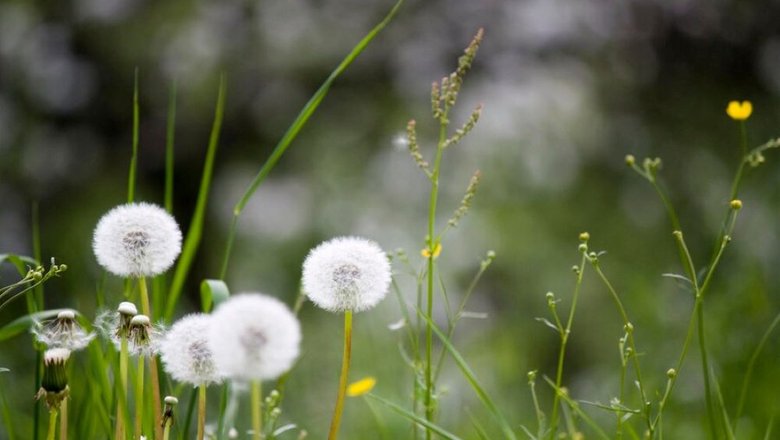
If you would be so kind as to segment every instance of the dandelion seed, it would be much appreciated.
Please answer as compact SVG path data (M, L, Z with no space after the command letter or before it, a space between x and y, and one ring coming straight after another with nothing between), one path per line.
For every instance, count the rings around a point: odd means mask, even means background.
M65 310L58 313L57 318L42 322L35 322L32 331L37 341L44 344L50 348L63 348L73 351L84 349L95 337L94 333L85 331L75 319L76 313L72 310Z
M176 380L189 383L195 386L219 382L221 378L215 366L212 353L208 345L208 334L211 323L211 316L203 314L193 314L178 320L163 337L159 349L165 370Z
M749 101L744 101L740 102L736 101L730 101L727 107L726 111L728 116L735 120L742 121L746 120L751 116L752 112L752 103Z
M297 319L282 302L272 297L257 293L246 293L233 296L227 301L220 305L213 314L208 336L209 345L218 371L223 376L245 381L256 381L276 378L291 368L298 356L301 337L300 325Z
M318 306L331 312L360 311L370 309L385 297L391 281L391 269L387 256L377 244L372 241L356 237L338 237L325 242L310 251L303 265L303 291Z
M181 250L182 234L174 218L163 209L155 205L147 203L132 203L115 207L102 217L95 228L93 242L93 249L99 264L109 271L121 277L137 277L158 275L171 267Z

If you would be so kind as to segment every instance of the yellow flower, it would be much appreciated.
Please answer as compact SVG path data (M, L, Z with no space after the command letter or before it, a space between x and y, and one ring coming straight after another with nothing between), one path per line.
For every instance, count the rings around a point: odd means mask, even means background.
M726 111L729 117L735 120L745 120L749 118L752 112L752 103L749 101L744 101L740 102L736 101L731 101L728 105Z
M441 243L437 243L433 253L433 257L436 258L440 255L442 248ZM421 251L421 255L425 258L430 258L431 254L429 248L426 248Z
M374 387L376 383L376 379L373 377L366 377L366 378L359 380L348 385L346 392L347 395L351 397L355 397L363 395L371 391Z

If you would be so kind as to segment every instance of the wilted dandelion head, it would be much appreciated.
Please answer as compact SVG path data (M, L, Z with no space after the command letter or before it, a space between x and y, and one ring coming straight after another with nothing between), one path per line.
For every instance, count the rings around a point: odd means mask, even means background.
M310 251L303 265L303 291L317 306L333 312L341 312L349 310L357 312L372 308L386 295L391 281L391 269L387 256L375 242L357 237L338 237L325 242Z
M247 381L273 379L290 369L298 356L301 337L300 325L297 319L282 302L272 297L257 293L247 293L234 296L219 306L213 314L209 335L209 343L218 371L225 377Z
M142 356L148 356L156 354L159 350L159 346L163 333L161 329L153 326L149 318L145 315L134 315L130 322L128 338L128 349L130 354Z
M176 380L189 383L197 386L221 381L215 365L212 353L208 343L208 333L211 322L211 316L203 314L191 314L177 321L164 336L160 343L160 354L166 371Z
M49 348L63 348L71 351L75 351L83 349L88 345L95 336L95 334L84 330L80 324L76 321L76 313L72 310L64 310L59 312L56 318L44 321L36 321L32 327L32 331L37 341L44 344Z
M67 398L69 393L66 365L71 353L67 348L53 348L45 351L43 357L44 368L41 380L41 386L35 396L37 400L44 399L50 410L58 408L63 400Z
M181 251L182 234L174 218L163 209L155 205L146 203L131 203L115 207L102 217L95 228L93 240L93 249L99 263L104 268L118 276L127 277L154 276L166 271L173 263Z

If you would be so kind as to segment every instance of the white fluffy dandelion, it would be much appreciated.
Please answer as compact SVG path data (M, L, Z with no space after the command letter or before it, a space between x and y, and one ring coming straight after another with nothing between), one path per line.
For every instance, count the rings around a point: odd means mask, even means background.
M391 269L387 256L375 242L357 237L338 237L322 243L310 251L303 265L303 292L319 307L334 312L352 311L357 312L370 309L385 297L391 281Z
M211 316L203 314L191 314L177 321L164 336L160 344L160 354L166 371L176 380L189 383L196 386L219 382L220 378L214 362L212 352L208 345L208 334L211 323Z
M178 225L173 217L160 207L149 203L131 203L115 207L102 217L95 228L93 240L93 249L99 264L112 273L124 277L137 277L158 275L171 267L181 250L182 235Z
M209 333L209 344L219 371L223 376L244 381L258 381L276 378L291 368L298 356L301 337L300 325L297 319L282 302L272 297L257 293L247 293L234 296L218 307L212 316L212 321Z
M95 336L94 333L85 331L82 327L76 320L76 313L72 310L64 310L59 312L56 318L46 321L33 323L32 331L37 341L44 344L49 348L63 348L71 351L75 351L83 349L90 343Z

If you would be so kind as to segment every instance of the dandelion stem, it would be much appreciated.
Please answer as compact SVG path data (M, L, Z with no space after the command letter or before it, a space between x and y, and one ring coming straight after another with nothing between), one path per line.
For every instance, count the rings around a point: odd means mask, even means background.
M163 440L169 440L171 424L171 422L169 421L165 423L165 426L163 432Z
M121 393L118 397L115 439L120 440L125 440L125 431L127 424L126 418L127 414L126 408L128 392L128 344L126 334L121 334L119 368L121 388Z
M154 416L155 420L154 429L156 438L162 438L162 423L161 418L162 412L158 369L156 356L151 354L150 359L150 376L152 388ZM138 281L141 298L143 314L152 319L148 291L146 282L146 278L142 276Z
M204 440L204 434L206 414L206 402L207 396L206 389L207 391L206 384L202 383L199 387L198 417L197 434L197 440Z
M251 389L251 406L252 416L253 436L253 440L261 440L262 432L262 402L261 380L256 380L252 382Z
M47 440L53 440L55 439L57 424L57 420L58 410L54 409L50 411L49 422L49 427L47 436Z
M344 347L341 372L339 381L339 385L336 403L333 416L331 423L328 439L333 440L337 439L342 414L347 383L347 379L351 357L352 333L352 310L346 310L344 317Z
M144 385L144 356L140 355L139 354L138 359L135 399L136 406L135 411L135 436L136 440L140 439L142 432L143 413L144 401L143 395Z
M61 402L60 409L61 414L60 417L60 433L59 440L67 440L68 434L68 399L66 398Z

